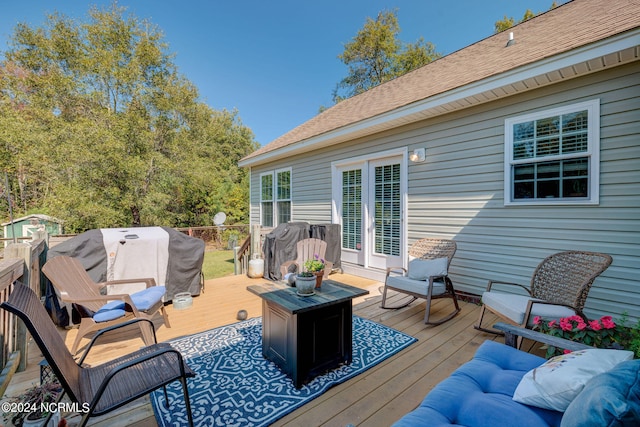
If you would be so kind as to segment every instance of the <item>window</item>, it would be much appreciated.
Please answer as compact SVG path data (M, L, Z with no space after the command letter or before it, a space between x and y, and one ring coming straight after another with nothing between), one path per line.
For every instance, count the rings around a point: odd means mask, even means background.
M276 200L277 204L277 210L278 224L290 222L291 216L291 170L276 171L277 181L277 196Z
M267 227L274 227L279 224L291 221L291 169L285 169L273 172L265 173L260 176L260 185L261 225Z
M565 107L508 119L505 122L505 205L513 204L598 203L599 192L599 99Z
M362 188L362 170L360 169L342 171L342 246L345 248L360 251L362 248Z

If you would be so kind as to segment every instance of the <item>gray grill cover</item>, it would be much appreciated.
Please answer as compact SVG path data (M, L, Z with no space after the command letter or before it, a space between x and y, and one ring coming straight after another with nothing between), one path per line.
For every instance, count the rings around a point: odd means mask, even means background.
M265 236L265 240L263 244L264 268L264 277L271 280L281 280L280 266L286 261L295 260L297 256L296 242L310 237L320 239L327 242L327 250L325 256L326 260L333 263L333 268L340 268L341 248L340 224L317 224L311 225L305 222L291 222L278 225L273 231Z
M169 235L168 258L165 301L171 301L176 293L187 292L194 296L199 295L202 287L201 276L205 245L201 239L191 237L170 227L162 227ZM90 230L56 245L48 250L47 259L62 255L70 256L79 260L92 279L97 282L103 282L107 280L107 256L104 245L102 233L99 229Z

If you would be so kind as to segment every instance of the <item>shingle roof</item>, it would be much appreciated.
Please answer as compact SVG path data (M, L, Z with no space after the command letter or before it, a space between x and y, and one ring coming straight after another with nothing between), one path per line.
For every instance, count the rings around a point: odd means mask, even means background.
M496 34L437 60L407 74L337 104L245 157L243 161L259 156L392 111L397 109L509 71L610 37L640 26L640 0L574 0L518 25L505 32ZM513 32L515 44L507 47L509 32Z

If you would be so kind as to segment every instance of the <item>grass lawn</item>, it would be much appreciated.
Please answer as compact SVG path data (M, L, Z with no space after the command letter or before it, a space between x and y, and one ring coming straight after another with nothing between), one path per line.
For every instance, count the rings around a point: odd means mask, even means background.
M204 260L202 270L205 280L226 276L234 274L233 250L206 250L204 256Z

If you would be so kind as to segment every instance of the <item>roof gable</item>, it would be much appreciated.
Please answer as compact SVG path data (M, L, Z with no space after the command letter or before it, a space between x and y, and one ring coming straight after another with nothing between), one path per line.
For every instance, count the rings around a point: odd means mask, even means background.
M536 86L553 83L545 80L572 78L595 70L588 66L583 70L568 61L540 75L526 73L526 69L580 49L594 51L594 44L640 27L640 0L574 0L505 31L489 37L439 59L420 68L337 104L290 131L241 160L240 165L245 166L267 160L281 151L302 150L361 136L451 111L456 108L455 104L448 105L456 91L460 91L461 108L479 103L488 101L520 91L530 90L525 78L541 80L531 82ZM499 88L489 85L482 91L464 93L464 89L504 77L510 73L520 73L508 86ZM627 48L627 54L611 58L616 64L600 64L601 68L639 59L637 54L628 54L634 48ZM639 44L637 34L633 34L624 46ZM513 33L515 42L508 46L509 32ZM478 99L468 99L471 93ZM605 48L598 56L608 53ZM584 62L587 57L574 60ZM614 45L613 52L620 49Z

